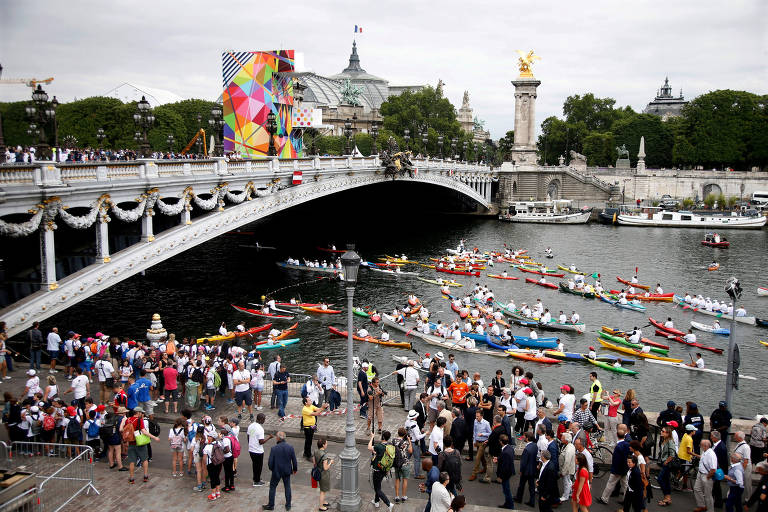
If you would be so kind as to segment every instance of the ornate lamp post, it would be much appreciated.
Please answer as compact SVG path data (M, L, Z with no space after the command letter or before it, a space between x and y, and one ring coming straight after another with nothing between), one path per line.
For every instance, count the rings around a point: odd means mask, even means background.
M360 511L361 499L359 491L358 468L360 454L355 445L355 428L353 404L352 398L353 392L353 354L352 325L353 299L361 258L354 250L354 245L348 244L346 252L342 255L341 260L344 271L344 279L348 304L347 331L348 335L347 342L347 387L346 394L347 404L344 448L340 454L342 483L340 506L341 512L356 512Z
M149 103L143 95L141 99L137 104L137 109L134 115L134 121L139 131L136 132L135 138L140 142L139 149L140 158L148 158L151 150L148 140L148 132L156 120Z
M428 131L426 127L424 127L421 134L423 145L424 156L427 157L428 155L427 147L428 141Z
M274 140L274 136L277 130L276 117L275 112L270 111L267 116L267 130L269 134L269 139L268 156L277 156L277 152Z
M198 113L196 117L198 126L198 136L195 142L196 154L199 158L201 154L201 147L203 142L204 134L201 139L200 132L202 128L202 115Z
M55 157L58 162L59 159L59 153L58 130L58 118L56 117L56 113L59 103L55 95L54 96L47 111L48 118L53 120L54 139Z
M374 122L373 121L370 132L372 139L372 147L371 154L377 154L378 152L376 143L379 132L378 123Z
M736 316L737 302L742 293L742 289L738 279L735 277L730 277L726 283L725 290L730 297L733 303L733 312L729 334L728 359L726 383L726 396L725 400L729 409L732 405L732 400L733 390L738 388L740 357L739 349L735 339Z
M294 104L295 108L300 108L304 98L304 91L308 88L298 79L294 79L293 82ZM293 139L297 141L300 146L297 149L297 154L303 154L303 137L304 129L298 127L294 128Z
M211 117L208 121L209 125L213 131L215 147L214 150L214 156L223 156L223 146L221 132L225 123L222 117L222 109L217 105L211 109Z
M455 137L451 139L451 161L455 158L458 139Z
M347 140L346 146L346 150L345 155L351 155L351 144L352 128L352 124L351 119L347 118L344 124L344 134Z
M97 131L96 137L98 146L98 150L99 154L101 153L102 145L106 137L106 135L103 129L104 128L99 128Z
M408 129L404 129L404 138L406 145L406 149L409 150L410 150L410 130Z
M466 163L467 161L467 160L468 152L467 154L468 143L469 142L465 141L463 143L463 159Z
M167 137L166 141L168 145L169 149L169 153L173 153L174 144L175 140L173 134L169 134Z
M443 156L443 151L444 137L443 135L439 135L437 141L438 141L439 155L441 161L444 157Z
M38 83L32 94L32 104L26 107L26 112L31 122L28 134L36 136L37 140L36 154L38 159L44 159L50 157L50 147L48 143L45 131L45 125L50 122L54 124L54 133L56 130L55 124L56 108L59 102L54 98L54 102L48 103L49 96ZM57 136L55 136L56 141L57 143Z

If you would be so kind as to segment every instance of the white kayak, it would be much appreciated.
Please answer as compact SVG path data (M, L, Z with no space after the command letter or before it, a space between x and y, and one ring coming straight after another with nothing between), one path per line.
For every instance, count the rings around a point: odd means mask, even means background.
M665 361L650 359L643 359L647 362L655 364L660 364L679 368L701 373L708 373L712 374L725 376L727 374L726 371L710 369L711 368L701 368L689 366L685 364L681 363L676 363ZM740 374L739 377L746 380L757 380L756 377Z
M726 328L716 328L712 325L708 325L692 321L690 323L692 328L703 331L726 336L730 334L730 330Z
M420 361L415 361L411 359L407 356L401 356L393 354L391 357L394 362L404 364L409 364L409 362L415 363L414 368L422 372L429 372L423 368L419 362Z
M402 271L398 272L391 270L385 269L381 269L368 266L369 270L376 272L397 276L416 276L419 274L415 272L406 272Z
M695 308L690 305L685 303L683 297L674 294L673 298L673 302L681 306L685 309L691 310L697 313L703 314L729 320L733 318L733 316L700 308ZM736 316L734 321L750 325L756 325L756 317L752 316Z
M758 287L757 290L757 294L760 296L768 296L768 287Z

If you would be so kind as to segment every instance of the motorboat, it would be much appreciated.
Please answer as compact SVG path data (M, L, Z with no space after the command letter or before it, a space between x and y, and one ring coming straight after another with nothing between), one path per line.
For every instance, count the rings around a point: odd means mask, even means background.
M702 245L719 248L727 248L730 246L730 242L724 237L716 233L709 232L705 234L705 238L701 242Z
M683 227L731 229L759 229L765 225L768 218L760 215L755 210L748 210L744 212L733 212L729 215L705 215L694 213L690 211L668 211L658 207L649 207L645 206L638 209L623 208L617 217L619 225L648 227Z
M534 223L567 224L586 224L590 219L592 208L573 209L571 200L550 200L546 201L521 201L510 203L510 213L499 218L511 222Z

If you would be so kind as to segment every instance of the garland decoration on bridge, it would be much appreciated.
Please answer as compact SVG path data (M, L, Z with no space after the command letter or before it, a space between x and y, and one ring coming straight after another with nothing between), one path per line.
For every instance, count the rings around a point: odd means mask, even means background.
M45 209L43 205L38 205L38 209L28 211L33 215L29 220L21 223L10 223L0 219L0 235L3 235L16 238L29 235L38 229Z
M246 200L251 200L253 194L255 190L255 186L253 181L248 181L245 185L243 190L239 193L233 193L227 188L225 195L226 199L231 202L235 204L239 204Z
M210 199L203 199L193 192L192 193L192 197L194 201L197 206L204 210L211 210L216 207L219 203L219 198L221 190L221 184L210 191L211 197Z
M162 214L169 216L179 215L182 211L191 209L190 202L190 197L194 194L192 186L188 186L184 190L176 203L170 205L166 203L159 197L157 198L156 205Z
M118 219L124 222L133 222L139 219L144 212L147 204L147 201L151 194L144 193L140 197L136 199L137 207L131 210L127 210L120 208L117 204L110 200L109 201L112 211Z
M59 215L66 224L75 229L85 229L93 225L97 218L103 203L109 201L110 196L107 194L102 194L93 205L92 203L91 209L86 215L80 216L74 216L66 211L67 207L65 206L61 206L58 211Z
M280 178L276 178L269 183L265 189L255 189L254 191L257 197L265 197L269 195L286 187L280 183Z

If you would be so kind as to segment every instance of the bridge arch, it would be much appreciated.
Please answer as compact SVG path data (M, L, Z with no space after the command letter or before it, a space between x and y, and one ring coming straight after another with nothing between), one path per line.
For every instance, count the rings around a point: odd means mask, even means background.
M718 184L714 183L705 184L702 188L702 200L711 194L714 194L715 196L719 196L723 193L721 188Z
M550 177L546 185L546 195L549 199L553 200L560 199L560 195L562 187L562 184L559 178L555 177Z

